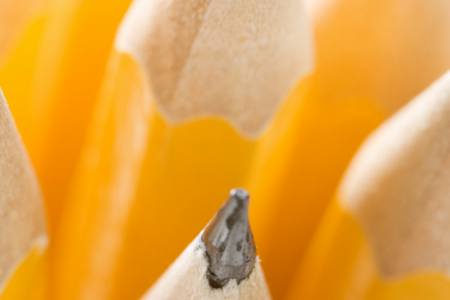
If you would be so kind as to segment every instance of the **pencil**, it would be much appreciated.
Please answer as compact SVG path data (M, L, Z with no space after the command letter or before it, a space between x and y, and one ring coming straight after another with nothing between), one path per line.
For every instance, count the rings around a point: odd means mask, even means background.
M34 22L37 16L46 4L46 0L19 0L13 3L6 0L1 0L0 5L0 68L11 55L12 50L16 47L24 31L25 33Z
M450 264L450 245L447 238L450 232L449 201L450 190L448 183L450 179L449 164L450 142L450 73L447 73L384 124L367 140L354 159L344 178L336 197L315 237L296 282L292 286L291 299L317 300L322 299L415 299L440 300L447 299L450 292L449 268Z
M36 178L5 100L0 89L0 213L0 300L8 300L45 299L45 297L41 298L36 289L40 289L39 282L44 275L44 254L47 244L47 233L41 195Z
M37 172L41 185L48 214L50 234L52 239L64 207L72 178L96 101L103 80L110 51L114 41L115 32L129 5L132 0L98 0L94 1L84 0L51 0L51 10L41 42L33 78L32 112L36 122L34 135L38 137L34 144L30 145Z
M214 212L223 194L234 186L245 186L256 147L280 106L299 80L309 72L312 66L312 46L304 18L297 18L302 12L301 0L237 1L230 0L192 1L137 0L133 3L119 29L104 86L90 130L85 152L78 169L58 242L58 273L55 285L60 297L68 300L80 297L117 300L140 297L180 253ZM79 218L85 220L80 227ZM162 243L168 247L158 247Z
M330 0L320 1L306 1L314 32L316 68L313 74L301 82L287 104L293 104L283 108L270 131L255 168L255 175L249 190L258 202L254 203L250 212L254 227L254 233L261 248L260 255L273 296L281 299L293 277L316 229L334 194L349 163L364 139L384 121L443 74L450 68L450 25L448 16L450 12L450 2L420 0L406 3L402 0ZM285 203L290 203L290 209L286 210Z
M34 154L36 145L39 141L40 132L37 128L41 125L35 119L36 112L41 110L41 107L35 106L32 101L33 87L34 83L33 76L36 70L36 64L38 53L49 17L51 4L49 0L20 0L14 1L0 0L0 77L1 87L8 100L8 105L29 154L33 162L36 162Z
M226 299L267 300L271 299L258 258L256 256L256 249L248 218L249 195L244 189L235 189L230 192L230 197L206 227L199 235L187 248L143 298L143 300L163 300L194 299L203 300Z

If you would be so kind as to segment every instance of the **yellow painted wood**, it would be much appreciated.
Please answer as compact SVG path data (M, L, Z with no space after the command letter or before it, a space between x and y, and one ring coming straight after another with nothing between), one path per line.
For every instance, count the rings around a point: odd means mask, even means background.
M13 2L6 0L1 0L0 3L0 67L8 60L10 56L22 39L25 33L36 20L47 8L48 0L17 0Z
M0 300L48 300L48 256L47 252L42 253L42 249L34 248L30 252L19 265L7 282L4 288L0 294Z
M371 250L371 246L357 221L340 207L337 200L334 200L330 206L308 251L301 269L291 287L287 300L320 300L324 299L335 300L395 300L400 299L423 300L447 300L450 293L450 279L445 274L436 272L422 272L388 280L383 278L377 268L375 259Z
M36 163L39 153L39 147L42 137L41 126L42 118L39 118L42 109L33 101L34 97L33 86L34 88L34 74L42 40L48 21L50 12L48 6L46 9L34 16L24 32L7 57L0 65L0 84L5 96L8 100L8 104L24 143L33 162Z
M33 80L33 112L38 121L37 144L35 152L31 154L35 159L36 170L39 177L47 206L51 233L55 231L63 208L76 163L78 159L91 115L103 78L107 62L117 28L119 23L126 11L131 0L108 1L70 0L53 0L51 10L51 17L48 22L48 26L43 39Z
M7 104L0 89L0 189L1 193L0 204L0 299L33 299L38 296L38 289L41 296L46 298L44 287L47 276L44 272L46 266L42 258L48 243L45 215L40 191L37 180Z
M314 75L303 81L292 95L278 116L274 125L263 140L253 167L250 190L254 200L250 210L250 216L258 248L270 287L274 297L281 299L294 276L305 250L336 187L343 171L363 139L387 117L370 99L362 97L347 97L335 101L324 98Z

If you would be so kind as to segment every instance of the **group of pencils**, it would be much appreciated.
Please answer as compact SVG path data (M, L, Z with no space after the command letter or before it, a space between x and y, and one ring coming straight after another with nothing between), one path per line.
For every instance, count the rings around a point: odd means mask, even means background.
M0 0L0 255L0 300L270 300L450 300L450 73L450 0Z

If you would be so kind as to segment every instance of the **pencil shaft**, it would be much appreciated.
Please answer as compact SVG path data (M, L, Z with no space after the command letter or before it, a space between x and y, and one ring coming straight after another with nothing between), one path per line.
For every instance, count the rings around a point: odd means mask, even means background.
M18 267L31 256L31 260L39 262L48 244L44 212L41 195L36 178L5 100L0 89L0 213L0 247L1 251L0 260L0 295L16 272ZM23 279L22 286L9 287L4 291L14 295L24 289L25 293L23 298L17 299L27 299L26 290L30 289L37 278L33 276L42 276L37 269L33 269L33 264L28 264L25 271L21 272L18 280ZM12 299L5 294L3 299ZM31 280L26 280L28 276L31 276Z
M447 183L450 179L449 165L450 141L450 72L438 80L385 123L367 139L353 160L346 174L335 199L312 244L296 282L292 286L291 299L348 299L349 295L355 299L445 299L450 289L449 267L450 257L450 244L445 237L449 234L450 218L445 212L450 210L448 199L450 191ZM325 291L322 286L330 287Z

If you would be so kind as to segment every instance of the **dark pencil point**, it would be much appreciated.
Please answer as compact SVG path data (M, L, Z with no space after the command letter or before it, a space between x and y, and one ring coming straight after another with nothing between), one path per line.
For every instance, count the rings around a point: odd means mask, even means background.
M247 278L250 274L254 266L256 255L256 249L249 223L248 216L249 195L245 189L233 189L230 193L230 197L206 227L202 236L202 240L206 246L206 251L209 261L209 268L208 277L210 285L214 288L220 288L227 284L230 279L236 279L238 283Z

